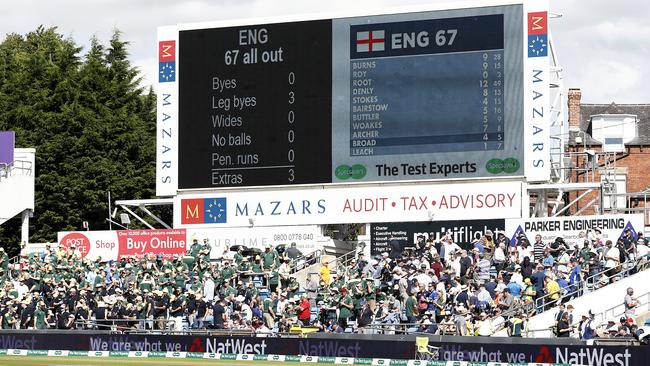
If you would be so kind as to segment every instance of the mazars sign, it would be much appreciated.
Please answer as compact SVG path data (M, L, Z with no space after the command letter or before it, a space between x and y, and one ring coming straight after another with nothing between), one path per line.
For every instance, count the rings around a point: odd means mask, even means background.
M498 182L388 185L309 189L274 190L178 195L174 202L174 227L234 227L300 225L374 222L451 220L459 219L512 218L521 217L522 193L522 183L515 181Z

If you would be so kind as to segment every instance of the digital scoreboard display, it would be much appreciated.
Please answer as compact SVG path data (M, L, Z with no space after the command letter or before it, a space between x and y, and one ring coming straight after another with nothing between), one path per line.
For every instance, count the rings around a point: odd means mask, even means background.
M331 152L331 73L320 70L331 70L331 21L313 21L248 27L239 27L186 31L180 33L180 124L180 187L186 188L315 183L328 182L331 178L329 163Z
M480 8L295 22L181 30L179 37L179 189L258 186L506 176L523 175L523 97L522 93L523 43L523 5L510 5Z
M393 23L381 26L373 25L351 26L350 72L351 76L350 156L454 152L503 149L503 60L503 15L477 17Z

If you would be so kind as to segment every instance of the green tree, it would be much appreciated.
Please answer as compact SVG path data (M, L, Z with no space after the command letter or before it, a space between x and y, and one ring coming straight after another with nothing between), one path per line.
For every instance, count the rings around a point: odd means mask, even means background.
M155 95L151 88L143 90L140 73L131 63L127 53L128 42L122 40L119 31L115 31L107 47L94 37L89 50L81 57L81 48L70 38L65 38L54 28L40 27L24 36L11 33L0 46L1 69L0 90L0 130L15 130L18 147L36 147L36 206L30 229L32 242L55 241L57 231L79 229L83 221L88 221L93 229L107 228L107 191L116 199L147 198L155 196ZM19 222L15 220L0 227L0 242L17 244Z

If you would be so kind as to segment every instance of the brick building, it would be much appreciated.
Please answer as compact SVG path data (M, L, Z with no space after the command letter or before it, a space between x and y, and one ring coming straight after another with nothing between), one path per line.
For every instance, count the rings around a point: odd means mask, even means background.
M636 213L643 212L643 207L650 207L650 104L589 104L581 103L581 89L570 89L568 94L569 126L570 133L566 150L571 160L565 162L565 166L569 166L570 182L603 182L603 197L600 199L598 190L594 190L580 199L577 204L570 208L571 214L582 210L583 214L595 214L602 208L603 212ZM584 191L570 192L567 198L569 202L580 196ZM648 225L648 215L646 215L646 225Z

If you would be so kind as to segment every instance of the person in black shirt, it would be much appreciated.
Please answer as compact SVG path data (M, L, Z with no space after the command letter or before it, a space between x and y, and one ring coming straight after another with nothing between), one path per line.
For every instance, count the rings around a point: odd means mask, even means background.
M175 331L182 331L182 319L184 312L184 308L185 304L183 298L179 296L172 294L170 299L171 303L170 308L170 316L173 321L172 326Z
M572 329L571 325L569 323L569 318L568 313L565 312L560 319L557 324L557 331L558 337L569 337Z
M195 328L197 305L195 294L192 292L188 292L188 294L186 300L186 310L188 317L188 324L191 329Z
M106 305L104 301L100 300L99 300L94 310L96 322L98 330L106 330L110 329L107 324L106 320L108 317L108 310Z
M136 329L138 322L134 320L139 318L138 317L138 311L136 307L133 303L127 303L124 309L122 318L127 321L123 323L121 323L125 326L130 329Z
M57 325L58 329L72 329L72 328L74 324L74 315L68 312L67 306L66 305L62 305L60 311L58 315Z
M153 329L153 315L154 301L151 293L146 291L145 289L144 296L144 307L143 311L144 317L147 320L144 325L145 329L149 329L149 330Z
M72 287L71 289L70 287L68 294L64 297L63 302L67 305L68 309L75 309L77 303L79 299L79 295L76 288Z
M166 321L167 311L169 304L169 298L164 294L160 291L156 291L154 299L154 319L156 319L156 329L165 329L165 325Z
M374 300L370 300L365 304L363 306L360 316L358 320L358 326L361 333L366 333L365 327L369 326L373 321L375 310L374 312L375 304Z
M31 277L29 273L27 272L24 273L25 277L25 278L23 282L29 290L30 293L35 291L35 290L37 283L35 279Z
M196 316L197 328L202 329L205 325L204 321L207 311L208 304L207 303L203 298L200 293L196 293L196 302L197 314Z
M288 258L292 260L294 260L302 256L302 255L301 251L297 249L295 241L294 243L293 241L288 249L287 247L286 253L285 253Z
M35 310L34 306L31 301L26 300L21 303L22 310L20 314L20 329L27 329L33 327L33 315Z
M83 329L88 329L89 314L89 310L87 306L86 305L85 300L82 299L76 306L75 319L80 322Z
M224 325L226 309L225 311L225 299L221 298L214 306L213 308L214 326L215 329L223 329Z
M394 237L391 237L388 243L389 249L390 247L389 257L392 259L396 259L400 257L402 253L402 250L400 242Z

